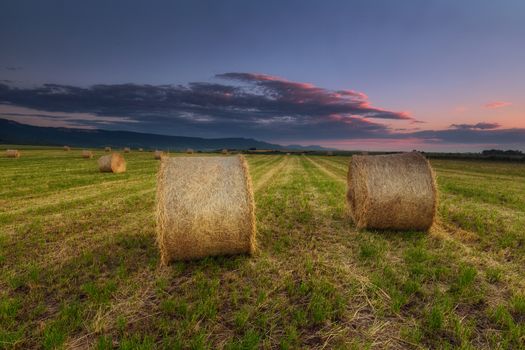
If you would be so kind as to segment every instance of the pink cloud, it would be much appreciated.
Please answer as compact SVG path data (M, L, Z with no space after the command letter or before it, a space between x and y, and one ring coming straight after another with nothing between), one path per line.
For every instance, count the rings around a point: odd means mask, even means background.
M411 117L409 112L401 112L391 111L377 107L371 104L367 95L361 92L349 89L333 90L320 87L310 83L298 82L288 80L280 77L257 73L238 73L233 72L215 75L218 78L240 81L254 84L263 91L265 95L271 98L277 103L286 104L290 107L296 105L300 105L311 110L319 111L324 110L323 114L327 115L336 114L359 114L364 117L369 118L407 120L411 121L415 119Z
M484 107L487 108L491 109L504 107L512 105L512 103L511 102L499 101L494 101L485 104Z

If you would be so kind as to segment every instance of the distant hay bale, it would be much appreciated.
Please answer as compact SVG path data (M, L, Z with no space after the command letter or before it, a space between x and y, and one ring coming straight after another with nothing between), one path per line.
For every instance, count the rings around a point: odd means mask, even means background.
M291 153L287 152L289 153L286 153L287 156L291 155Z
M111 153L113 154L103 156L99 158L98 163L99 169L101 172L105 172L122 173L126 171L126 162L123 156L118 153Z
M158 160L162 159L163 156L164 158L164 152L159 150L155 150L154 153L154 159Z
M229 153L228 149L222 149L221 153L226 155L227 154Z
M187 150L186 148L186 153L189 154L193 154L194 152L194 150L190 148L188 148Z
M7 150L6 151L6 157L11 158L20 158L21 153L17 150L9 149Z
M327 151L326 154L328 156L333 156L333 151Z
M416 152L400 154L371 156L356 155L351 158L348 174L348 186L347 199L350 209L350 213L358 229L366 228L379 229L408 230L428 230L433 223L437 205L437 191L434 175L430 165L424 156Z
M139 152L143 152L143 148L139 148L138 150Z
M63 146L64 151L69 151L72 149L68 146L67 145Z
M82 158L90 159L93 158L93 152L89 150L83 150L82 153Z
M111 147L105 147L105 152L111 152L112 148L111 150Z
M131 149L129 147L125 147L124 149L124 153L130 153Z
M256 248L256 232L254 211L255 209L251 181L246 162L242 155L221 157L185 157L163 158L158 175L156 212L157 238L162 262L166 264L174 260L185 260L202 258L208 256L240 254L245 253L252 254Z

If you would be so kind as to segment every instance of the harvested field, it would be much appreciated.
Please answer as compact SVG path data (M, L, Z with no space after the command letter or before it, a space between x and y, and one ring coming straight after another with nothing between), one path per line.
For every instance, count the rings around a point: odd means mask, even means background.
M436 222L429 233L409 232L356 231L345 202L348 156L247 155L255 193L258 253L253 256L217 257L162 266L155 240L155 203L156 173L160 164L148 153L127 153L128 172L117 174L99 173L96 159L82 159L76 153L57 150L22 149L23 157L16 161L0 157L0 348L15 349L95 348L147 349L162 348L225 349L282 348L417 349L426 348L521 349L525 343L525 164L512 163L438 160L431 162L437 176L440 200Z

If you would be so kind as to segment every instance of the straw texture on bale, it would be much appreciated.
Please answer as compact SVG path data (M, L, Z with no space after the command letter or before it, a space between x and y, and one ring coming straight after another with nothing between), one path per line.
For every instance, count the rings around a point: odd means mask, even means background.
M105 147L105 152L111 152L112 148L111 150L111 147Z
M124 149L124 153L130 153L131 149L129 147L125 147Z
M156 150L154 153L154 159L160 160L164 156L164 152L162 151Z
M163 159L158 173L156 215L157 229L157 238L162 262L166 264L174 260L184 260L197 259L209 256L240 254L245 253L252 254L256 248L255 208L251 181L245 159L241 155L222 157L179 157Z
M99 169L101 172L105 172L122 173L126 171L126 162L124 158L118 153L111 153L113 154L103 156L99 158L98 163Z
M6 149L6 157L11 158L19 158L20 156L20 152L17 150L8 149L7 151Z
M424 156L417 152L400 154L371 156L356 155L351 158L348 174L348 186L347 199L350 209L350 213L358 229L364 228L402 230L428 230L433 223L437 205L437 193L435 179L431 166Z
M83 150L82 153L82 158L90 159L93 158L93 152L88 150Z

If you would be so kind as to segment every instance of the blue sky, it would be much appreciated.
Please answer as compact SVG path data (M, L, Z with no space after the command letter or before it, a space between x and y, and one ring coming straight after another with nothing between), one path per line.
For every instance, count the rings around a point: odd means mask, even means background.
M283 143L321 144L341 148L455 150L476 150L491 147L525 149L525 2L517 0L494 1L167 1L3 1L0 7L0 116L36 125L117 129L207 137L242 136ZM169 84L176 88L169 93L180 102L159 100L160 86ZM122 106L138 96L151 99L133 110ZM228 87L239 87L226 102L216 98ZM113 96L111 100L100 98L92 85L105 84L104 94ZM250 75L251 79L223 79L226 73ZM358 94L339 99L334 97L337 91L352 91ZM69 88L39 89L44 83ZM381 117L377 110L389 111L391 118ZM191 88L192 83L206 83L208 87ZM144 86L156 87L144 97ZM84 89L81 95L69 87ZM56 93L69 95L58 100ZM186 89L183 99L180 88ZM76 105L63 101L75 100ZM152 102L160 108L150 108Z

